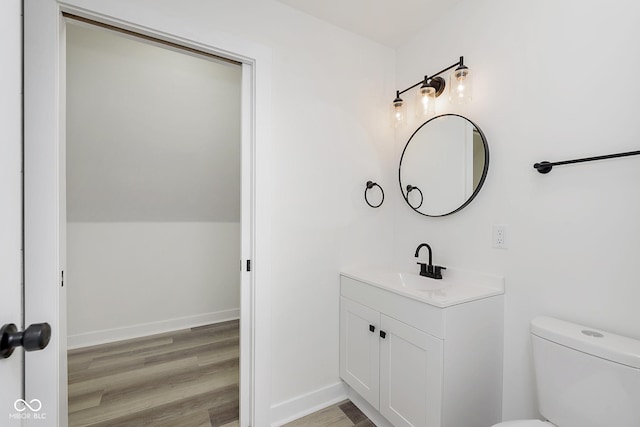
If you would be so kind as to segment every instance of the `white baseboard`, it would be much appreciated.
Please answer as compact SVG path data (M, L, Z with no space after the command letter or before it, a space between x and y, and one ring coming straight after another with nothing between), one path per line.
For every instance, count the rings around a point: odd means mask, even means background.
M342 381L320 389L274 405L271 408L272 427L278 427L297 419L337 403L347 398L345 387Z
M69 335L67 338L67 349L75 349L95 345L124 340L199 326L231 320L238 319L240 314L239 309L232 309L222 311L153 322L112 329L103 330L75 335Z

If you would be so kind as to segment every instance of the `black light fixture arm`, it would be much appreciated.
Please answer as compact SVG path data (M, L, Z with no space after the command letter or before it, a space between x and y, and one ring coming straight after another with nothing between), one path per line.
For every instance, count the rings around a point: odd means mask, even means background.
M554 166L570 164L586 162L607 159L614 158L631 156L636 155L640 155L640 151L633 151L629 152L626 152L592 157L577 159L555 162L543 161L539 163L535 163L533 166L538 172L542 174L546 174L550 172Z
M434 74L429 76L425 75L424 79L409 87L401 91L397 91L397 97L414 88L424 83L428 80L437 77L446 72L456 67L464 67L464 60L462 55L458 62L453 64L450 66Z

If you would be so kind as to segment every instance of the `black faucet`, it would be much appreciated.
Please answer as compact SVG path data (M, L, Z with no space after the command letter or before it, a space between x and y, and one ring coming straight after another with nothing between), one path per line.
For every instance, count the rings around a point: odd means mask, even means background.
M442 270L446 269L445 267L434 265L432 265L432 250L430 246L425 243L421 243L417 248L415 254L416 259L419 256L420 248L427 247L429 255L428 264L417 262L420 266L420 275L423 276L436 279L442 279Z

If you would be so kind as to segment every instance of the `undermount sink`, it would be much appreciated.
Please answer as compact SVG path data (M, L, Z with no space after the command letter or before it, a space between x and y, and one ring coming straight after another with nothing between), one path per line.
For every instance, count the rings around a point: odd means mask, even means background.
M421 276L417 273L401 272L364 265L359 265L342 268L341 275L376 286L412 299L418 300L437 307L446 307L504 293L504 277L489 275L448 267L445 277L438 280Z
M398 273L399 278L402 286L406 288L421 291L434 291L439 290L445 288L449 286L449 284L441 280L437 280L430 278L424 277L417 274L407 273Z

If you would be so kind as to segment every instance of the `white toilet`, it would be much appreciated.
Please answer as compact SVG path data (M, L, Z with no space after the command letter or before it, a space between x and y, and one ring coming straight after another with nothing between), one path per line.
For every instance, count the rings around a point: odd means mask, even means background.
M640 341L547 317L538 317L531 322L531 331L539 407L539 412L549 421L531 420L506 421L493 426L498 427L640 427Z

